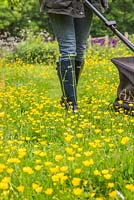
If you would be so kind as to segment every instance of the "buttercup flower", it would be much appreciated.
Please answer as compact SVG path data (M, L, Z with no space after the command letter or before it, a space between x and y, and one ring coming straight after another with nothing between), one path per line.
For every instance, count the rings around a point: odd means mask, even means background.
M17 190L20 192L24 192L24 187L25 186L21 185L17 187Z
M12 163L20 163L20 160L17 158L9 158L7 161L7 162Z
M98 170L94 170L93 174L94 172L94 175L99 176L101 175L101 172Z
M111 178L112 175L110 174L105 174L103 175L106 180L107 178L107 180Z
M93 165L94 163L93 159L89 159L91 160L86 160L82 162L84 166L88 167L89 166Z
M128 190L133 191L134 191L134 184L126 184L126 186L125 186Z
M75 186L79 186L80 184L81 179L79 178L73 178L72 181L72 185Z
M131 139L130 138L126 136L127 137L123 137L121 141L121 144L124 145L127 143L129 143L127 142Z
M53 189L51 188L47 188L45 191L46 196L47 195L51 195L53 193Z
M63 159L63 156L61 155L56 155L55 158L56 161L59 161Z
M74 171L75 174L80 174L81 173L81 169L80 168L76 168Z
M0 163L0 172L3 172L6 167L6 165L2 163Z
M42 192L43 187L38 184L34 183L32 183L32 188L38 193Z
M34 173L33 169L30 167L23 167L23 172L24 172L30 175Z
M108 188L113 188L114 187L114 183L109 182L108 184Z
M117 196L117 191L116 190L111 192L110 191L109 196L113 198Z
M42 167L41 165L38 165L34 167L36 171L40 171Z
M80 188L75 188L74 187L73 192L76 196L80 196L82 194L83 190Z

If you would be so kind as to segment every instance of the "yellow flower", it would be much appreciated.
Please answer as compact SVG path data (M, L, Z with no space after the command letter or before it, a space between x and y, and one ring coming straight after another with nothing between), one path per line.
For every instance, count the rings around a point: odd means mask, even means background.
M74 188L73 191L74 195L79 196L82 194L83 190L80 188Z
M56 155L55 158L56 161L59 161L63 159L63 156L61 155Z
M4 177L1 182L8 183L10 182L11 178L9 177Z
M50 172L54 173L59 172L59 166L54 167L50 168Z
M125 130L121 129L116 130L119 132L117 133L121 133L120 134L124 132L124 131Z
M8 190L3 190L2 194L3 196L8 197L10 191Z
M71 146L75 149L79 148L78 147L78 144L71 144Z
M88 151L83 153L88 157L92 155L93 153L93 151Z
M73 178L72 180L72 184L73 186L77 186L81 184L80 183L81 179L79 178Z
M24 138L27 140L25 141L30 141L32 139L29 137Z
M33 152L35 155L39 155L41 152L38 150Z
M121 105L123 102L124 101L120 100L117 102Z
M8 140L7 144L8 143L10 145L11 145L15 142L12 140Z
M65 141L70 142L72 140L73 136L68 134L67 135L65 138Z
M47 188L45 191L46 196L47 195L51 195L53 193L53 189L51 188Z
M23 144L25 142L23 141L17 141L18 144Z
M59 169L63 172L66 172L68 170L68 166L63 166Z
M5 190L7 190L9 187L9 183L11 179L10 177L5 177L1 180L0 185L0 189Z
M0 113L0 118L3 118L5 115L5 113L3 112Z
M127 187L125 188L131 191L134 191L134 184L128 184L124 187Z
M0 172L4 172L2 171L6 168L5 164L0 163Z
M54 163L50 162L46 162L44 163L46 167L50 166Z
M83 186L86 186L88 182L87 180L83 180Z
M11 158L7 160L9 163L20 163L20 160L17 158Z
M14 170L13 168L9 168L5 171L7 171L7 173L12 174Z
M91 160L86 160L82 162L84 166L88 167L89 166L93 165L94 163L93 159L89 159Z
M23 172L30 174L30 175L34 173L33 169L30 167L23 167Z
M89 195L90 197L94 197L95 195L94 191L93 193L92 191Z
M98 129L93 130L96 132L94 133L98 133L97 134L101 132L101 131L102 130Z
M77 150L78 152L82 152L83 148L78 148Z
M130 103L129 106L132 107L134 106L134 104Z
M109 182L108 184L108 188L113 188L114 187L114 183Z
M60 183L63 184L64 184L64 182L69 178L67 176L63 175L60 177Z
M21 185L17 187L17 190L20 192L24 192L24 186Z
M40 171L42 167L41 165L37 165L36 167L35 165L35 170L38 171Z
M70 161L74 161L75 158L73 156L69 156L67 159Z
M109 179L110 179L112 175L110 174L104 174L104 178L108 180Z
M18 151L19 156L17 157L21 158L25 156L26 154L26 149L24 148L22 148L18 150Z
M39 156L44 157L47 155L46 152L43 152L39 153Z
M45 145L46 143L46 141L40 141L41 146L42 145ZM44 126L39 127L42 128L44 129Z
M113 198L116 197L117 193L116 189L115 191L110 192L109 195L109 196Z
M74 153L73 149L69 147L65 148L66 152L71 155L75 154Z
M126 136L127 137L123 137L121 141L121 144L125 145L130 139L130 138Z
M102 175L101 174L99 170L94 170L93 174L94 172L94 175L98 176Z
M81 173L81 169L80 168L76 168L74 171L75 174L80 174Z
M38 185L40 184L32 183L32 188L38 193L40 193L42 190L43 189L42 186Z
M78 158L82 157L80 156L82 155L78 153L77 152L75 156Z
M20 153L19 153L18 157L21 158L23 158L26 154L26 152L22 152Z
M83 134L81 133L79 133L77 134L76 135L77 138L82 138L83 136Z
M9 186L8 183L4 182L1 181L0 184L0 189L5 190L7 190Z
M112 140L109 138L105 138L104 141L108 143Z
M58 182L59 181L59 177L56 175L54 175L51 177L53 182Z
M91 147L96 148L97 145L93 142L89 142L89 144Z
M102 174L108 174L109 172L109 170L105 169L103 171L102 169Z
M103 130L107 133L108 133L112 130L108 128L107 128Z
M57 174L52 176L52 181L54 182L58 182L59 180L62 185L68 178L67 175L66 177L62 171L61 173L57 173Z
M37 163L41 163L41 159L38 159L34 161Z

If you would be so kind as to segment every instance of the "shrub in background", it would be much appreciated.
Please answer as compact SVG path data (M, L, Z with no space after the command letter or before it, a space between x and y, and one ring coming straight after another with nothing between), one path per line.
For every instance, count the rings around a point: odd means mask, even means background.
M54 62L57 60L58 56L58 46L56 41L50 42L51 41L45 42L43 42L43 37L42 39L41 35L35 36L31 33L29 33L27 39L24 41L20 42L16 48L15 47L14 51L7 56L9 58L7 59L16 60L14 59L19 58L22 60L27 63L47 63Z

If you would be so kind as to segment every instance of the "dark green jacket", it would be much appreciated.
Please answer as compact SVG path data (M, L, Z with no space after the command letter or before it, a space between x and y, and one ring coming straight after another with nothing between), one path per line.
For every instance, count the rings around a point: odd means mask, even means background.
M40 2L40 8L41 12L46 11L47 13L51 13L62 14L68 15L78 18L76 17L80 18L85 16L84 9L83 0L39 0ZM104 10L108 8L108 0L90 0L95 7L99 10L103 12Z

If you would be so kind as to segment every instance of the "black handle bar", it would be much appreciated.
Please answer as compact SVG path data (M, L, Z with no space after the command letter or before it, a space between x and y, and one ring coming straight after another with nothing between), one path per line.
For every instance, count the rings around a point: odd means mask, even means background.
M124 42L134 53L134 44L133 44L121 33L117 30L116 25L116 21L109 21L95 8L88 0L84 0L84 2L88 8L90 8L100 19L104 22L106 26L112 30L114 34L118 36L122 42Z

